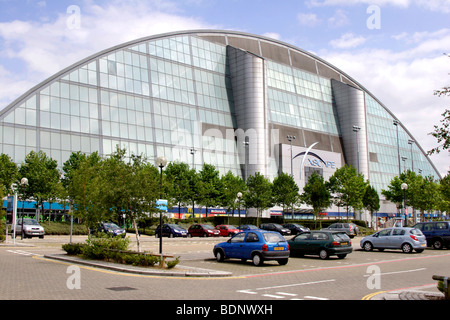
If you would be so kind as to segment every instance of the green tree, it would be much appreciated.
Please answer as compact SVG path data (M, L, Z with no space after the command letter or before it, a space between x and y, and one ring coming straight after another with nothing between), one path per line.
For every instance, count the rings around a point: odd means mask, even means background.
M257 225L259 225L261 217L263 211L267 209L273 205L272 184L268 179L258 172L253 175L249 176L246 182L248 191L243 194L243 199L247 208L255 208L257 211Z
M286 173L282 172L273 180L273 189L274 203L282 207L283 209L283 219L284 221L285 214L288 208L293 208L296 203L298 202L299 198L299 189L292 176Z
M206 207L206 217L208 217L208 208L215 207L220 203L221 193L220 194L221 186L221 181L219 175L219 171L212 165L208 164L204 164L201 171L199 173L199 177L201 184L201 193L200 191L201 198L199 202Z
M167 193L169 202L177 203L178 208L178 213L181 214L181 206L189 204L189 165L183 162L172 162L167 165L165 171L165 175L167 184Z
M422 215L422 222L423 220L425 211L430 213L438 208L439 200L439 189L438 184L434 178L429 176L423 178L423 181L420 187L420 191L418 197L415 201L416 207L421 211Z
M221 191L220 191L222 195L221 199L220 204L223 208L227 208L227 211L232 211L236 210L238 205L236 201L238 192L244 193L247 188L245 183L241 177L234 175L230 170L226 174L221 177Z
M370 212L371 220L370 219L372 225L373 222L373 214L380 209L380 201L378 193L375 188L374 188L369 184L367 184L364 194L363 199L363 204L364 208L368 210Z
M8 194L11 190L11 186L18 178L18 167L8 155L4 154L0 154L0 183L2 187L2 194Z
M366 187L367 182L364 180L364 176L362 174L358 174L354 167L345 165L335 171L328 181L327 186L329 189L336 197L335 203L339 206L345 207L347 212L347 220L349 217L349 208L352 207L355 213L363 208L363 204L362 200Z
M50 158L42 151L37 152L31 151L26 157L24 162L21 165L19 169L19 176L28 178L28 187L23 189L24 191L24 198L35 198L37 209L42 206L44 201L49 199L54 191L54 189L60 178L60 173L57 167L58 166L57 161Z
M323 177L316 172L314 172L309 178L303 189L303 192L301 196L301 199L304 203L313 207L313 212L315 219L315 224L316 224L319 213L323 211L330 206L331 202L330 200L331 196Z

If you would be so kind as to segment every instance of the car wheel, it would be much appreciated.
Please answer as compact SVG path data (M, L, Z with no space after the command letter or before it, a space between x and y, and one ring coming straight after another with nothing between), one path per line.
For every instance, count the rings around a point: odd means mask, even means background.
M219 262L223 262L224 260L224 254L222 250L217 250L215 256L216 254L216 261Z
M288 262L288 258L284 258L286 259L279 259L278 261L279 265L286 265Z
M320 258L324 260L328 258L329 256L329 255L326 249L322 249L321 251L320 249L319 256Z
M252 262L254 266L260 266L262 265L264 261L263 262L263 258L259 253L255 253L257 254L254 254L252 258Z
M363 245L364 250L368 252L373 250L373 245L369 242L365 242Z
M404 243L401 248L403 249L401 250L405 253L411 253L412 251L412 246L408 243Z
M443 245L441 240L439 239L435 239L434 241L433 239L433 243L432 245L434 249L438 249L439 250L443 248Z

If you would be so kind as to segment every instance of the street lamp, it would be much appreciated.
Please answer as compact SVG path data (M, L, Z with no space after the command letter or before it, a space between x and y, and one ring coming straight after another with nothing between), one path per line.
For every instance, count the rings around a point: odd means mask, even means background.
M239 226L238 228L242 227L241 226L241 221L240 206L240 202L242 197L242 193L240 192L237 193L238 202L238 206L239 222Z
M396 126L397 145L398 161L399 176L400 178L401 170L400 158L399 143L399 130L398 132L399 121L397 120L393 120L393 125Z
M287 135L287 138L290 143L290 150L291 154L290 158L291 166L291 177L293 177L293 154L292 145L292 141L296 139L296 136Z
M361 128L359 126L353 125L353 132L357 133L356 134L356 139L357 155L357 171L359 175L360 169L359 152L358 136L358 132L359 132Z
M24 197L24 192L22 192L22 213L21 230L21 240L23 240L24 232L23 228L24 216L24 201L25 195ZM25 177L23 177L20 182L20 184L24 189L24 186L28 186L28 179ZM24 191L23 189L21 190Z
M243 140L244 151L245 165L245 172L244 179L245 183L247 181L248 167L247 152L249 148L249 144L248 137L246 137L244 142Z
M408 187L409 186L405 183L403 183L401 184L401 188L403 191L403 208L405 220L405 226L404 224L405 228L407 225L407 221L406 204L406 200L405 193Z
M162 169L166 166L167 162L167 159L163 156L159 156L156 160L156 164L160 169L160 199L162 199ZM162 211L160 211L160 220L159 243L159 251L161 255L162 253Z
M195 153L197 150L195 148L191 147L190 150L190 152L192 156L192 162L193 160L192 164L192 168L195 168Z

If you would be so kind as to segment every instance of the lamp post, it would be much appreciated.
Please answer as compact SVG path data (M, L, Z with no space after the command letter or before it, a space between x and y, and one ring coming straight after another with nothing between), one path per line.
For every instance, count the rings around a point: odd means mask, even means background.
M398 131L399 121L397 120L393 120L393 125L396 126L397 145L398 161L399 176L398 174L399 178L400 177L401 171L400 156L399 145L399 138Z
M358 136L358 132L359 132L361 128L359 126L353 125L353 132L357 133L356 134L356 139L357 155L357 171L358 175L360 171L360 166L359 153L359 149Z
M294 136L288 135L287 138L290 143L290 149L291 157L290 155L291 169L291 177L293 177L293 154L292 145L292 141L296 139L296 136Z
M23 192L22 192L22 212L21 229L21 240L23 240L24 232L23 228L24 214L24 192ZM21 179L20 184L22 187L22 188L24 188L24 186L28 186L28 179L25 177ZM22 189L22 191L25 191L23 189Z
M195 166L195 153L197 150L193 147L191 147L190 150L190 152L192 156L192 167L194 170Z
M167 163L167 159L163 156L159 156L156 160L156 164L160 169L160 199L162 199L163 187L162 184L162 169L165 167ZM162 211L160 211L160 220L159 243L159 253L162 254Z
M238 209L239 225L239 229L241 226L241 221L240 206L240 202L242 197L242 193L240 192L237 193L238 203Z
M248 167L247 153L249 146L249 144L248 137L246 137L244 142L243 143L244 149L245 167L245 172L244 179L245 183L247 181Z
M405 228L407 225L407 221L406 204L406 198L405 193L408 187L409 186L405 183L403 183L401 184L401 188L403 191L403 209L405 221Z

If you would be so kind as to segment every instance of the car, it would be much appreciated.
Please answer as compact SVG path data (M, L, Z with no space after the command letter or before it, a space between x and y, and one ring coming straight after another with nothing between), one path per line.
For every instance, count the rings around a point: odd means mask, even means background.
M288 242L290 248L291 256L317 255L322 259L328 259L330 256L335 255L340 259L344 258L353 251L351 240L345 232L322 230L315 231L309 231L301 233L292 238Z
M359 232L359 228L356 224L352 223L334 223L332 224L326 228L321 229L323 230L336 231L342 231L347 233L347 234L350 238L354 238L358 233Z
M431 246L435 249L441 249L444 247L450 248L450 222L446 221L435 221L431 222L423 222L415 224L413 227L419 229L425 235L427 242L427 246L431 247Z
M303 232L310 231L310 229L299 224L293 223L285 223L287 224L283 224L283 227L290 230L292 235L296 235Z
M112 236L116 236L123 237L123 239L126 235L126 230L120 227L116 224L112 222L101 222L98 227L97 232L100 232L108 234Z
M163 224L162 227L162 237L166 236L171 238L176 237L187 237L189 232L185 229L176 224ZM160 234L160 225L158 225L155 231L155 237L159 238Z
M220 236L232 236L240 232L241 230L236 227L232 225L217 225L216 228L220 232Z
M387 228L361 239L360 246L366 251L371 251L375 249L382 251L385 249L401 249L405 253L410 253L414 250L419 253L423 252L427 244L426 239L422 232L418 228L404 227L390 227L392 228Z
M258 266L262 265L266 260L276 260L280 265L284 265L288 263L290 253L287 241L277 232L255 229L251 229L237 234L231 238L226 242L219 243L214 246L213 253L217 261L221 262L225 259L240 259L243 261L252 260L253 265Z
M258 227L254 225L249 224L247 225L242 225L238 226L239 229L243 231L254 229L252 230L259 230L259 228Z
M260 229L271 231L275 231L280 233L282 235L290 235L291 233L291 231L289 229L285 228L279 224L273 223L265 223L260 225Z
M45 232L44 228L40 225L36 219L28 218L18 218L17 221L15 229L15 236L20 235L22 234L22 223L23 225L23 234L26 239L27 238L38 237L43 240L45 233Z
M206 224L194 224L189 227L188 232L188 236L191 237L197 236L200 237L206 237L219 236L221 232L210 225Z

